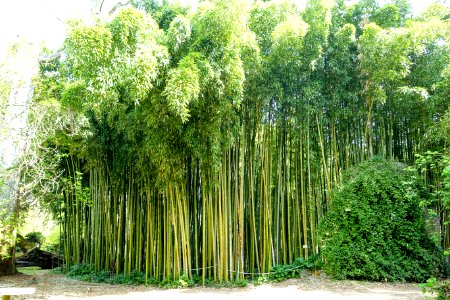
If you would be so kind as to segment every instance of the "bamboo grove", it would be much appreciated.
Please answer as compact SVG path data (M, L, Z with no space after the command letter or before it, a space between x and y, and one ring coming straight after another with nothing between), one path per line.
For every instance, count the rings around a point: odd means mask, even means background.
M65 126L45 143L60 153L60 166L65 178L58 192L61 200L57 205L62 215L64 250L67 265L88 264L96 271L107 270L116 273L144 272L147 278L174 278L197 275L221 282L266 273L275 265L289 264L297 257L307 258L319 253L320 242L315 229L332 201L332 189L339 183L342 171L375 155L413 165L416 155L432 149L448 155L448 136L438 136L432 133L447 124L449 104L449 33L448 8L435 4L419 17L411 18L407 1L395 1L382 7L368 0L347 7L343 1L310 0L301 12L289 1L256 2L217 0L201 2L195 11L171 4L137 0L105 20L95 20L90 23L73 22L60 59L42 64L35 96L37 102L53 101L66 121ZM447 227L443 224L443 235L450 236Z

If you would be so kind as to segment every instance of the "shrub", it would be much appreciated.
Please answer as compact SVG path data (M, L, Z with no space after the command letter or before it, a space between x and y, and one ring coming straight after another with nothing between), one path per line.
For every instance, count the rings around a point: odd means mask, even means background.
M248 280L239 278L235 280L234 285L236 287L247 287L249 283L249 281Z
M91 267L89 264L78 264L70 267L69 271L65 274L69 277L76 277L86 275L90 275L92 274Z
M43 244L45 240L45 236L40 232L29 232L25 237L28 241L38 245L39 246Z
M308 259L300 258L296 258L292 264L286 265L275 265L270 269L269 276L268 280L275 281L275 282L286 280L286 279L299 277L302 270L307 269L313 269L317 267L317 256L312 256Z
M334 194L332 206L322 220L319 229L322 240L321 254L323 258L325 272L337 279L343 279L347 278L376 281L424 281L431 276L435 276L439 272L441 252L436 244L431 240L426 228L424 213L419 205L420 199L419 191L416 183L399 164L375 158L351 169L345 174L341 185Z
M435 278L434 277L429 279L424 283L420 285L424 294L429 293L433 295L435 300L445 300L450 299L450 278L445 281L439 281Z

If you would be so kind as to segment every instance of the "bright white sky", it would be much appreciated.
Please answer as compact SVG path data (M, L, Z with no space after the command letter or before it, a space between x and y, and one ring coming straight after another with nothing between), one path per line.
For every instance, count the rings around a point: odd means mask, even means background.
M64 39L65 31L65 22L70 19L77 18L85 18L91 14L91 10L94 6L97 10L101 0L0 0L0 57L9 44L20 37L36 44L44 42L47 47L55 49L59 47ZM413 6L415 14L422 11L432 0L410 0ZM113 0L106 0L104 6L111 7L117 1ZM297 0L301 7L307 0ZM196 2L199 0L181 0L181 2Z

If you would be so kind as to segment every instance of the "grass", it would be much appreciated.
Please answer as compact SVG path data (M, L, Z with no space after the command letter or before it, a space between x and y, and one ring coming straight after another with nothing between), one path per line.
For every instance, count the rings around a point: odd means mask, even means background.
M48 270L44 270L37 266L31 266L27 267L21 267L17 268L17 271L24 274L29 275L41 275L46 274L50 271Z

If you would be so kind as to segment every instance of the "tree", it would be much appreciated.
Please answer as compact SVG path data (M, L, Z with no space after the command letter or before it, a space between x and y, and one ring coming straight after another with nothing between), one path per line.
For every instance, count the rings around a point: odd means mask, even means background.
M364 26L370 22L369 19L379 8L378 4L376 0L364 0L356 3L348 8L347 16L346 17L346 22L354 25L357 30L357 36L361 35Z
M449 7L436 1L432 3L431 3L426 9L418 18L419 20L426 21L431 19L434 18L443 20L449 15L450 11Z
M170 2L170 3L166 0L161 1L149 0L133 0L131 2L132 6L136 8L144 11L151 15L153 19L157 22L159 27L165 31L169 28L170 24L177 16L186 15L189 7L182 6L179 2Z
M0 88L1 104L0 124L2 129L0 133L2 154L0 158L0 166L2 181L2 192L0 196L0 213L2 217L0 224L0 231L2 231L0 253L0 274L10 274L16 272L15 261L15 240L18 226L20 222L19 215L23 200L23 172L20 161L28 145L28 130L27 125L28 107L31 99L32 91L31 80L34 70L33 58L37 57L35 47L22 41L11 46L7 60L12 63L9 67L5 65L2 69Z
M376 23L383 28L398 27L400 23L400 16L399 9L396 5L390 4L388 4L384 6L375 11L373 15L370 18L371 21Z
M403 26L407 20L411 17L412 12L412 8L409 0L395 0L391 2L394 5L398 8L399 16L399 25Z

